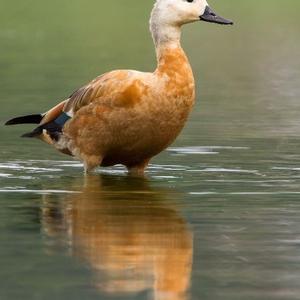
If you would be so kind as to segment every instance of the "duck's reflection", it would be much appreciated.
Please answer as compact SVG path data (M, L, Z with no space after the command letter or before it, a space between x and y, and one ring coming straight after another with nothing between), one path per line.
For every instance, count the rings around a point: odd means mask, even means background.
M189 286L192 264L193 245L192 236L185 221L170 204L172 200L169 192L151 189L148 185L146 180L95 176L87 178L84 188L76 195L68 196L60 207L56 206L50 199L45 199L42 216L44 228L48 235L59 237L64 240L67 234L70 242L72 255L80 258L88 264L93 271L94 285L101 291L111 295L136 293L152 289L154 299L186 300Z

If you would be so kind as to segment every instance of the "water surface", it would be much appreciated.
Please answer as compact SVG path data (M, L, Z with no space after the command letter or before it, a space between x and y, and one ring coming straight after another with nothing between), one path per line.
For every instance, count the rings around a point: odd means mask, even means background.
M290 300L299 299L300 263L299 245L300 177L299 133L300 79L299 3L295 1L244 1L230 0L212 4L219 13L236 20L236 25L231 28L206 24L188 26L184 31L183 44L191 60L197 83L197 105L185 130L172 147L153 160L146 179L127 178L123 167L100 169L92 176L84 178L81 164L59 154L37 141L18 139L19 135L31 127L11 128L0 127L0 299L170 299L174 300L223 299ZM24 1L17 6L7 0L1 0L0 26L0 122L19 114L44 111L95 76L113 68L129 68L150 71L154 69L155 61L152 43L148 33L148 15L153 1L115 1L105 4L97 0L88 1Z

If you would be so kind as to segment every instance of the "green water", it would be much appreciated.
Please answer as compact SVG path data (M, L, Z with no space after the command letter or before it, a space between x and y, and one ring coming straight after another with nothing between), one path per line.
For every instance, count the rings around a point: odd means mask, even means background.
M76 299L235 300L299 300L300 288L300 138L299 112L300 108L300 33L299 0L255 0L222 0L212 4L216 11L236 22L234 28L207 24L194 24L184 28L183 45L191 61L197 82L198 102L185 130L172 147L153 160L148 172L148 179L127 178L121 167L97 171L96 175L85 179L82 174L82 166L37 141L18 139L19 135L32 127L0 128L0 299ZM0 124L13 116L46 110L94 77L110 69L128 68L149 71L154 70L155 60L153 46L148 30L148 17L153 1L98 1L94 0L50 1L23 0L18 2L0 0Z

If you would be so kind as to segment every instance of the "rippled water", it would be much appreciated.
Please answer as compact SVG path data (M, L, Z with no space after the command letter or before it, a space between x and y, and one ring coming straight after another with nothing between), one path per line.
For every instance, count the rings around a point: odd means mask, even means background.
M2 261L1 278L1 299L17 299L21 297L39 299L87 298L92 299L169 299L240 299L241 295L248 299L298 299L300 274L299 269L299 193L300 161L296 153L287 152L285 147L270 156L273 147L259 151L250 147L253 141L245 146L208 146L171 148L157 164L151 164L147 179L128 178L121 167L97 171L96 175L86 178L82 177L82 165L73 161L46 160L6 161L0 163L1 239L0 253Z
M236 20L236 26L231 29L204 24L191 26L184 31L184 44L193 65L198 88L198 102L185 130L173 146L153 160L145 179L128 178L123 167L100 169L92 176L84 178L81 164L57 153L39 141L23 140L17 137L29 128L0 128L0 299L86 299L225 300L297 300L300 294L300 200L300 141L299 137L300 81L298 2L288 0L283 4L279 0L245 1L230 0L214 3L217 11ZM17 7L9 1L3 0L5 14L0 12L0 76L1 122L14 115L45 110L86 81L109 69L124 67L152 70L154 61L152 44L147 32L147 17L153 2L132 1L132 6L120 0L105 4L94 0L87 6L83 0L74 0L71 5L65 1L26 1ZM98 18L91 18L96 11Z

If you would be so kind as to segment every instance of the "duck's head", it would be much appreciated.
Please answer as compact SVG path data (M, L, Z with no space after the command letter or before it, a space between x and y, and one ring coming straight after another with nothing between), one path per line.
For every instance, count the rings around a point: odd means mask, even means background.
M176 26L180 26L185 24L194 22L199 21L204 21L208 22L221 24L226 25L233 25L232 21L219 16L211 9L206 0L157 0L155 6L154 10L154 14L159 18L160 24L167 25Z

